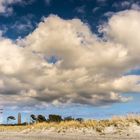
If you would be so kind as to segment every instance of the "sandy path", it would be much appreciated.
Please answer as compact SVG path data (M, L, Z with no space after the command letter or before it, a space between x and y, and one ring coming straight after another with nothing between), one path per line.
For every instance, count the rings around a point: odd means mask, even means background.
M44 135L35 135L37 136L29 135L7 135L2 134L1 136L0 134L0 140L140 140L140 136L70 136L66 135L68 136L62 135L64 136L56 134L56 137L55 135L51 136L47 135L42 136Z

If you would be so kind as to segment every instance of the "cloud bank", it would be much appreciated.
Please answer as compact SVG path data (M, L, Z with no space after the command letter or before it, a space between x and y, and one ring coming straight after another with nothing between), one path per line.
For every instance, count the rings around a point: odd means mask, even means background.
M129 101L132 98L127 98L121 95L126 92L140 92L140 76L136 75L124 74L134 69L138 69L140 65L140 34L139 30L140 24L140 12L135 10L129 10L117 13L112 16L109 21L100 27L100 31L104 34L103 38L98 38L97 35L90 31L90 27L79 19L65 20L55 15L51 15L43 20L34 31L24 38L17 40L16 43L9 39L1 36L0 41L0 104L4 106L33 107L44 107L50 104L56 105L77 103L75 104L88 104L96 106L112 104L112 103L125 102Z

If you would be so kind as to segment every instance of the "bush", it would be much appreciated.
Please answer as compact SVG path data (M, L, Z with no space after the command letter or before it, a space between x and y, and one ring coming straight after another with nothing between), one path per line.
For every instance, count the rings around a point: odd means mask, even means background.
M83 118L77 118L76 121L83 122Z
M41 115L38 115L37 117L37 121L40 122L46 122L46 120L45 116Z
M67 117L66 118L65 116L64 121L71 121L75 119L70 116Z
M13 116L8 116L7 119L7 125L9 121L10 120L15 120L17 119Z
M37 121L37 119L36 115L33 114L31 115L30 116L32 120L32 124L33 123Z
M62 121L62 117L59 115L50 114L49 117L49 122L58 122Z

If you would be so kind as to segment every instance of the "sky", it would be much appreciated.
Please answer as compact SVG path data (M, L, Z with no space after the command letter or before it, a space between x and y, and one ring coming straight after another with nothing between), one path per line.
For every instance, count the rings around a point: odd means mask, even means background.
M99 119L106 118L116 115L125 115L131 113L139 114L140 96L140 31L140 4L139 0L58 0L0 0L0 107L4 109L1 115L1 121L6 122L6 117L10 115L17 116L18 112L22 112L23 121L29 120L30 114L42 114L46 116L49 114L59 114L64 117L68 116Z

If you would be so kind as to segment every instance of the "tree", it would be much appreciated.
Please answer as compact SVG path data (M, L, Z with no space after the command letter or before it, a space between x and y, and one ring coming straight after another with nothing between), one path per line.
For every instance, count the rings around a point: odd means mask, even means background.
M32 114L31 113L30 118L31 118L33 123L37 121L37 119L36 115Z
M49 117L49 121L52 122L58 122L62 121L62 117L59 115L50 114Z
M40 115L37 116L37 121L40 122L46 122L47 121L45 117L46 116Z
M9 121L10 120L15 120L17 119L13 116L8 116L7 119L7 125Z
M37 122L46 122L47 121L45 117L46 116L40 115L37 116L33 114L31 115L30 116L31 120L32 118L32 123Z
M76 121L83 122L84 121L83 118L77 118Z

